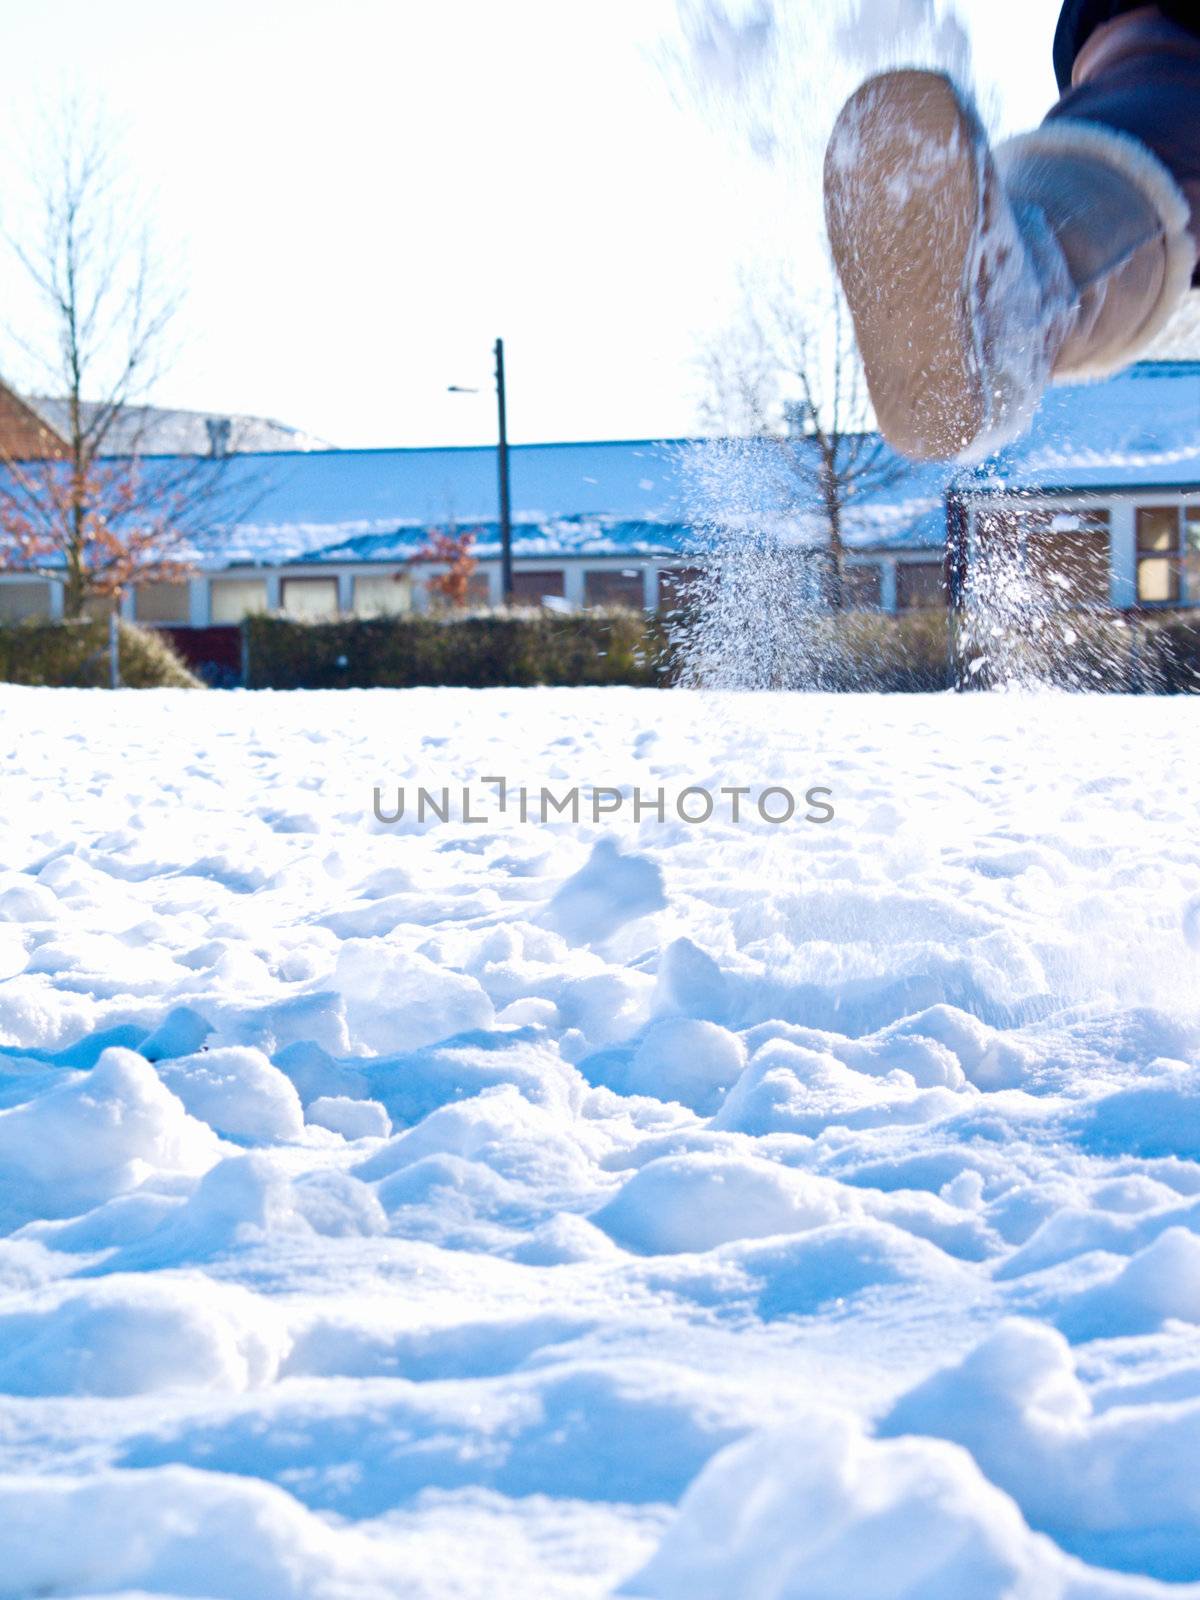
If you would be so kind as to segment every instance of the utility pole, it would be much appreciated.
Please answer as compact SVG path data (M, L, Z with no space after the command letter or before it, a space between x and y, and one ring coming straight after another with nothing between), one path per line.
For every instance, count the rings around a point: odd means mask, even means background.
M501 549L501 600L504 605L511 605L513 597L512 545L511 507L506 409L506 394L503 338L497 338L495 342L495 373L498 409L498 468L499 514Z
M969 511L963 492L955 482L947 491L945 499L946 537L944 572L944 584L947 594L950 656L954 690L961 693L972 686L964 654L965 597L969 571Z
M503 338L497 338L494 345L495 375L498 415L498 448L497 453L498 473L499 523L501 546L501 604L511 606L513 595L511 498L509 476L509 453L507 433L506 393ZM447 390L452 393L479 393L477 389L452 383Z

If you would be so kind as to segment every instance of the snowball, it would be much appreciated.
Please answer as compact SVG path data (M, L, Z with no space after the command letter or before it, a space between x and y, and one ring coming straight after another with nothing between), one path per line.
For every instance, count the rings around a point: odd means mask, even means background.
M573 944L595 944L604 942L627 923L660 910L667 906L661 869L646 856L621 853L615 842L607 838L597 841L586 864L559 887L545 911L545 923Z
M665 1014L679 1014L705 1020L720 1021L729 1007L728 983L716 961L688 938L679 938L666 946L658 960L654 1011Z
M427 1240L448 1249L495 1250L501 1240L514 1241L521 1236L511 1230L545 1213L546 1207L539 1205L531 1189L500 1176L481 1161L438 1152L414 1159L374 1185L374 1193L393 1231L406 1238Z
M510 1084L486 1090L469 1100L452 1103L433 1111L414 1127L396 1135L355 1168L355 1175L365 1180L381 1179L430 1155L450 1155L482 1163L501 1176L526 1184L549 1185L566 1195L587 1187L590 1178L587 1156L560 1118L543 1106L534 1104Z
M131 1395L194 1387L233 1394L274 1380L288 1345L284 1328L270 1304L240 1287L214 1282L197 1274L155 1278L116 1275L89 1285L40 1296L37 1308L9 1310L0 1315L0 1393L25 1395Z
M270 1055L294 1045L314 1045L336 1056L346 1056L352 1051L345 1002L340 994L320 990L293 995L266 1006L246 1010L226 1021L225 1032L232 1041L255 1046Z
M531 1230L513 1252L513 1259L534 1266L551 1266L592 1261L612 1263L618 1256L618 1249L614 1242L589 1219L562 1211Z
M158 1071L163 1083L177 1095L189 1112L225 1136L265 1141L294 1139L302 1132L304 1118L299 1097L291 1081L256 1048L224 1047L159 1062Z
M647 974L623 969L616 969L568 980L558 990L557 1001L560 1023L567 1030L577 1029L593 1048L629 1038L646 1024L654 982Z
M753 1596L755 1600L952 1600L1006 1600L1063 1597L1084 1569L1061 1554L1047 1537L1031 1532L1010 1499L987 1482L965 1451L929 1438L872 1442L844 1415L817 1412L730 1445L712 1459L686 1493L655 1557L618 1592L658 1600L694 1600L710 1596ZM1081 1597L1135 1592L1102 1586L1070 1591Z
M490 1026L493 1018L492 1004L476 979L438 966L424 956L380 939L348 939L341 946L331 984L345 999L352 1048L358 1053L385 1055L415 1049L472 1029Z
M756 1135L785 1131L816 1136L829 1126L868 1127L898 1123L930 1121L958 1109L958 1097L947 1087L918 1090L909 1074L898 1071L883 1079L851 1068L835 1056L779 1039L760 1047L714 1117L714 1127Z
M496 1016L497 1025L508 1025L513 1026L532 1025L550 1027L556 1022L558 1014L556 1005L550 1000L531 996L520 998L509 1003Z
M982 1207L985 1183L983 1176L976 1170L968 1168L960 1172L952 1179L947 1181L940 1189L939 1196L945 1203L959 1209L976 1210Z
M887 1436L918 1433L948 1438L967 1447L987 1477L1015 1499L1029 1522L1084 1560L1103 1566L1115 1549L1136 1550L1138 1570L1176 1581L1200 1577L1200 1529L1196 1485L1200 1467L1200 1401L1193 1397L1179 1403L1111 1408L1097 1415L1075 1370L1070 1348L1061 1333L1037 1323L1006 1321L957 1364L935 1374L900 1399L879 1427Z
M223 1247L250 1233L294 1232L298 1222L292 1186L285 1172L264 1153L253 1152L225 1158L212 1166L203 1177L181 1211L162 1231L164 1238L177 1237L190 1253Z
M1033 1057L1032 1051L967 1012L946 1004L939 1004L905 1019L884 1031L883 1038L898 1042L902 1039L928 1039L943 1046L953 1053L967 1079L981 1089L995 1089L1019 1085L1023 1082ZM895 1065L908 1066L904 1060L897 1059Z
M52 922L57 919L60 909L58 899L50 889L36 882L17 883L0 893L0 919L15 922Z
M53 1052L96 1031L98 1007L92 995L54 986L44 975L23 972L4 981L3 1006L0 1010L0 1044L30 1051Z
M13 1474L0 1476L0 1526L4 1531L4 1582L13 1594L210 1594L225 1600L296 1600L300 1594L385 1594L407 1580L396 1549L350 1530L335 1530L279 1487L242 1475L228 1475L172 1465L149 1470L109 1470L83 1476Z
M670 1018L654 1024L634 1052L619 1081L604 1080L624 1093L649 1095L665 1101L678 1101L704 1116L715 1112L746 1064L745 1047L737 1036L713 1023L685 1018Z
M1132 1256L1108 1282L1083 1291L1069 1300L1057 1318L1058 1324L1073 1340L1153 1332L1170 1318L1200 1324L1200 1236L1182 1227L1167 1228L1142 1250Z
M204 1259L247 1244L256 1245L266 1239L302 1236L355 1237L385 1232L387 1218L369 1187L350 1175L336 1171L322 1171L294 1178L267 1153L255 1150L221 1160L206 1173L184 1205L120 1259L132 1265L159 1266Z
M635 1173L606 1205L592 1215L592 1220L615 1240L630 1249L649 1254L708 1250L728 1241L799 1232L834 1221L849 1208L835 1182L793 1170L755 1156L739 1157L707 1152L666 1157L652 1161Z
M181 1006L171 1010L158 1028L139 1045L139 1053L152 1062L170 1058L188 1056L198 1052L214 1029L205 1018L189 1007Z
M372 1136L387 1137L391 1131L391 1121L384 1106L379 1101L368 1099L355 1099L345 1096L319 1096L308 1105L305 1115L308 1122L341 1134L351 1140Z
M217 1159L220 1145L211 1129L189 1115L144 1058L127 1049L106 1049L95 1067L47 1090L32 1102L0 1113L0 1166L10 1174L0 1213L19 1219L75 1215L140 1184L152 1171L199 1174Z

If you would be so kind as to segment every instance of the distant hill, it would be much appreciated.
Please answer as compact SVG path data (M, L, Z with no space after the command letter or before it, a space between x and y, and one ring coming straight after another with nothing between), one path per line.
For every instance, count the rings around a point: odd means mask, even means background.
M253 416L134 405L123 407L109 428L104 443L104 454L216 455L330 449L328 442L277 421ZM24 396L26 402L54 432L64 438L69 432L68 404L64 399L42 396ZM96 416L99 406L85 402L85 427Z

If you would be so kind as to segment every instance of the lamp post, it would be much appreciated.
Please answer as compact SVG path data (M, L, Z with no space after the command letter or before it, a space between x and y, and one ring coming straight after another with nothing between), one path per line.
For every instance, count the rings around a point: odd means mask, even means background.
M503 605L511 605L513 596L511 497L509 473L509 450L507 432L506 389L503 338L496 338L494 346L495 374L498 420L498 440L497 449L499 524L501 547L501 597ZM478 393L476 389L459 385L448 385L448 393Z

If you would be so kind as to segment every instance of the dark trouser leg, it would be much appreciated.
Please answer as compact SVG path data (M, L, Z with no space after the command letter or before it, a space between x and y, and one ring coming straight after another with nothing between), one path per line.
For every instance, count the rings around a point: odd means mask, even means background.
M1071 86L1048 115L1047 124L1064 118L1088 121L1134 137L1155 154L1176 180L1191 208L1191 230L1200 254L1200 36L1163 15L1156 6L1143 6L1099 27L1088 39L1075 62Z

